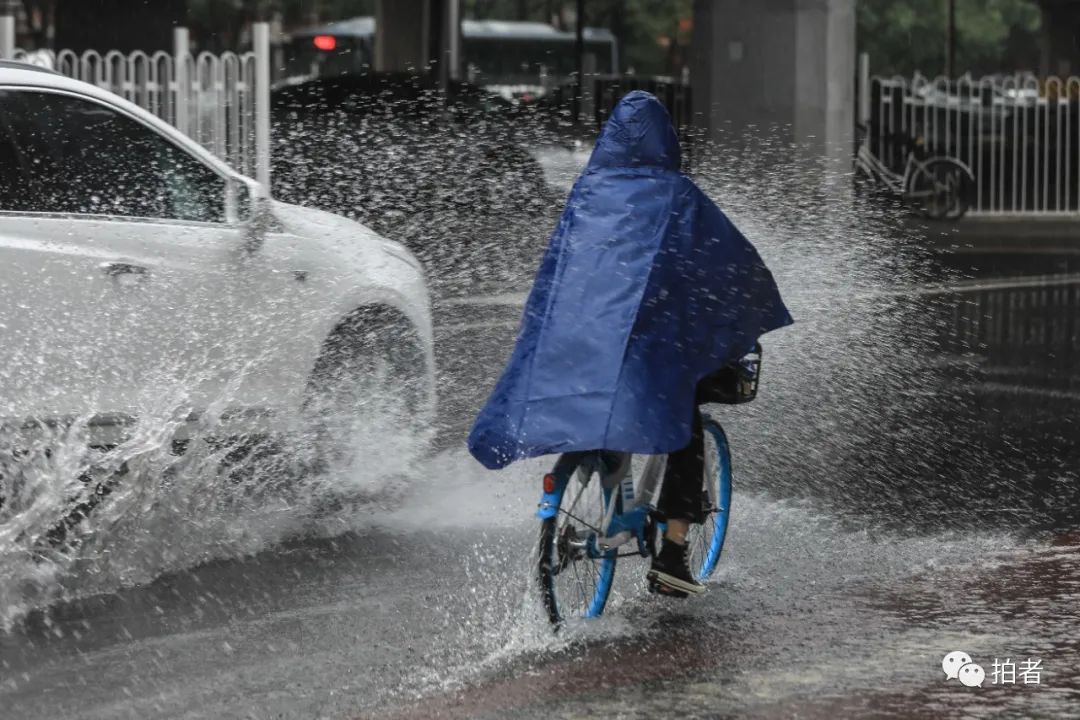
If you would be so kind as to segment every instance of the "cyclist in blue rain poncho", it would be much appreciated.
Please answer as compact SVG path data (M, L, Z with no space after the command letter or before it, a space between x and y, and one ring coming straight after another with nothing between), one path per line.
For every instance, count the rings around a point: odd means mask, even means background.
M685 563L685 534L690 522L702 522L703 431L696 395L699 380L745 355L761 335L792 322L772 276L754 248L716 205L680 170L680 146L666 110L654 96L636 90L620 100L602 131L585 170L575 183L535 279L512 356L469 435L469 450L484 466L497 470L521 458L583 450L604 450L648 454L670 453L658 508L667 521L666 541L653 566L682 581L668 586L691 592L700 591Z

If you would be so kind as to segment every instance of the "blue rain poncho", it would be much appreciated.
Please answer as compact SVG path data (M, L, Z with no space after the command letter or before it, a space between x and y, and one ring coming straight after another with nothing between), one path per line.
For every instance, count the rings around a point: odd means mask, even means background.
M771 274L752 245L680 169L680 147L667 112L654 96L637 90L622 98L604 127L584 173L577 179L541 264L525 308L513 355L476 421L468 440L470 452L487 468L498 469L518 459L568 451L603 449L647 454L668 453L689 445L697 381L748 352L761 334L792 323Z

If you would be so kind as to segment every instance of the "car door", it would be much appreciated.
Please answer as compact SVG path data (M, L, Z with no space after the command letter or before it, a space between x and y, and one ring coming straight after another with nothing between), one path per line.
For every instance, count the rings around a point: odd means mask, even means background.
M96 268L112 258L102 245L77 241L78 225L62 213L49 213L50 199L40 195L44 184L38 180L38 159L15 142L19 119L11 90L0 90L0 184L0 343L0 416L6 420L51 419L84 415L95 408L119 409L114 397L99 397L101 388L109 388L107 354L98 353L98 340L107 325L106 316L95 311L111 296L110 278Z
M303 292L290 274L245 250L243 226L225 214L228 179L139 119L93 98L36 88L0 88L0 107L22 178L22 192L8 192L7 206L0 211L0 238L7 261L1 271L5 346L0 350L0 362L16 378L0 389L12 399L5 415L28 416L94 415L99 423L136 418L157 420L146 427L160 427L213 407L230 407L229 387L270 353L267 336L270 331L287 337L299 321L289 294ZM274 313L261 319L259 297L273 298Z

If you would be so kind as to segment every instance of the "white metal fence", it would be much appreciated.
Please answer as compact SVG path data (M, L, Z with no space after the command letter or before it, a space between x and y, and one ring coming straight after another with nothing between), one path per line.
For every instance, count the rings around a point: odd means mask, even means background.
M926 79L918 74L912 79L897 77L864 77L860 119L870 127L870 149L888 164L902 168L904 153L899 137L923 137L928 153L953 157L969 165L976 181L972 212L987 215L1059 215L1080 213L1080 77L1041 79L1031 75Z
M27 52L14 48L14 22L0 17L0 59L9 58L45 65L65 75L111 91L138 105L173 125L239 171L269 185L270 175L270 72L269 27L261 22L254 26L253 51L241 54L229 52L217 55L206 52L191 54L187 28L176 28L172 54L162 51L151 54L140 51L128 54L112 51L102 53L92 50L77 54L69 50Z

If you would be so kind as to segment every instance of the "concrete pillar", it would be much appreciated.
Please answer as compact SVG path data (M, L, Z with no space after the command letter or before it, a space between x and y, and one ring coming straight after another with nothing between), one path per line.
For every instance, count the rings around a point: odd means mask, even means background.
M430 51L431 44L429 36L430 26L431 0L381 0L376 5L375 69L380 72L407 71L423 72L431 60Z
M253 26L253 46L255 58L255 177L268 193L271 185L271 98L270 87L271 79L270 62L270 24L266 22L255 22Z
M9 60L13 58L16 47L16 24L14 14L3 10L4 14L0 14L0 60Z
M175 100L175 118L174 125L181 133L188 134L190 122L190 112L191 80L189 73L193 68L191 60L189 28L183 27L176 27L173 31L173 59L175 70L176 93Z
M856 60L854 0L695 0L692 68L693 98L696 120L708 127L709 135L715 139L730 132L750 131L805 145L811 153L838 155L851 149L844 144L853 136Z
M443 60L446 64L446 76L452 80L460 80L461 70L461 15L460 0L443 0L443 24L441 32L443 45Z

